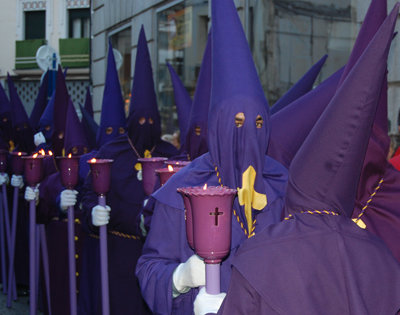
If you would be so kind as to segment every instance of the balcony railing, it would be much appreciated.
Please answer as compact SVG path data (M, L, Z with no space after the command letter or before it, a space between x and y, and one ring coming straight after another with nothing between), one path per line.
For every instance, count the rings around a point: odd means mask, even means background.
M59 39L59 49L60 53L61 63L63 67L76 68L80 68L89 67L89 57L90 51L89 42L89 38L69 38L67 39Z
M16 40L16 50L15 69L37 69L38 67L35 56L36 56L36 52L38 48L46 43L46 39L35 39L31 40Z

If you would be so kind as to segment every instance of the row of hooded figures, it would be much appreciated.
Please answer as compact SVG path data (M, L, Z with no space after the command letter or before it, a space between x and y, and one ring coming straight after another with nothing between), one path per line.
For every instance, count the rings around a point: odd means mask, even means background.
M323 57L271 108L267 102L233 0L212 0L211 5L211 27L193 100L188 94L173 68L169 65L180 129L180 149L161 139L161 127L148 48L143 26L139 34L129 114L126 119L121 90L110 43L100 123L95 123L89 92L79 120L65 85L65 73L58 69L54 93L47 103L47 85L52 73L44 77L32 114L28 117L9 77L9 99L0 87L1 149L30 153L39 152L44 155L41 183L22 189L28 176L14 171L10 164L0 176L2 187L0 211L1 278L8 305L16 298L16 286L29 285L30 313L35 314L38 308L48 314L299 314L396 314L400 308L400 211L400 174L386 159L390 141L387 132L387 61L399 9L399 3L387 14L386 0L372 0L347 64L312 90L313 84L327 58ZM188 241L184 199L177 189L184 187L200 187L204 185L234 192L228 251L218 266L219 275L212 274L202 256ZM150 195L143 187L144 170L140 158L159 157L188 162L165 183L156 182ZM103 204L99 204L88 162L93 158L113 160L110 170L110 185ZM56 156L68 155L79 156L79 183L73 188L63 185ZM25 200L35 207L36 220L33 232L28 235L29 217ZM10 177L15 197L9 208L6 187ZM210 212L217 227L222 213L218 207ZM208 285L217 281L219 288L215 293ZM72 258L68 249L72 241L75 247ZM29 256L28 243L37 245ZM73 236L67 227L74 223ZM101 243L106 239L105 253ZM33 264L28 273L28 261ZM75 216L69 218L70 208Z

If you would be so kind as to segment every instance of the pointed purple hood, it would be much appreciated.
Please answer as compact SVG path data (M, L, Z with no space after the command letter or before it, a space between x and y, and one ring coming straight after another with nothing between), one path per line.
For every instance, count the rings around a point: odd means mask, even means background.
M157 102L155 90L150 56L144 29L142 25L140 32L138 41L134 72L133 82L131 94L130 111L128 119L128 133L129 137L141 156L145 150L151 150L160 141L161 131L161 122Z
M328 55L325 55L306 72L301 79L288 90L270 109L271 116L289 104L302 96L311 90L312 90L314 83L327 59Z
M90 151L98 147L96 143L96 137L99 127L91 115L87 112L85 108L80 105L81 115L82 113L82 119L81 123L85 132L86 138L88 142L89 147Z
M297 109L292 107L291 112L282 113L280 112L273 116L272 120L271 148L269 148L268 153L282 163L288 168L294 155L299 148L319 117L317 114L322 113L329 101L326 97L324 101L315 100L318 102L311 104L302 102L301 99L297 102L298 106L304 107L304 113L297 119L296 115L303 112L301 108ZM334 74L336 83L335 84L337 89L345 78L345 70L347 74L354 65L357 59L368 44L381 24L386 15L386 0L373 0L361 28L349 60L345 68L341 71L341 75L338 82L337 74ZM308 111L307 107L313 107L312 111ZM294 118L296 118L294 123L290 123ZM325 87L331 89L333 86ZM326 92L331 94L332 90ZM289 106L295 106L294 104L290 104ZM314 93L312 90L309 94Z
M49 75L49 71L47 71L44 76L39 89L38 95L31 113L29 119L31 127L35 130L37 130L39 126L39 122L40 118L44 111L47 105L48 101L48 89Z
M9 89L10 101L12 108L12 123L14 131L14 140L16 148L20 151L23 151L29 153L34 150L35 146L33 140L33 131L29 123L29 119L21 100L18 95L15 87L11 77L7 73L8 79L8 85Z
M92 116L90 117L94 117L94 114L92 100L90 90L90 86L87 87L85 102L84 105L85 110Z
M54 126L53 116L54 110L55 95L55 91L54 91L45 109L40 118L38 125L38 130L43 133L46 139L46 141L50 141L51 142Z
M53 126L52 143L54 154L57 156L62 155L62 151L64 147L64 142L66 126L66 121L68 105L70 98L66 85L65 78L63 74L60 66L59 66L57 75L56 86L54 101L53 122Z
M184 150L188 153L190 159L193 160L204 153L208 152L207 137L208 116L211 91L211 63L212 59L211 54L211 34L210 32L204 53L195 92L193 103L190 114L188 126L188 130L186 138Z
M124 107L124 103L117 71L113 52L111 42L109 41L108 55L107 60L107 70L102 103L102 107L100 124L97 135L97 143L99 147L126 132L126 121Z
M388 54L399 9L398 3L382 25L355 65L350 71L326 109L297 153L290 166L289 181L286 198L286 214L306 210L330 210L350 217L354 208L358 182L362 168L362 164L366 151L385 74ZM373 76L370 69L374 69Z
M80 155L84 154L88 152L88 144L84 130L71 100L69 100L67 113L66 124L66 129L64 145L66 154Z
M238 188L238 200L241 207L239 211L243 221L247 223L248 231L253 232L253 213L264 209L268 203L265 193L267 189L263 176L265 157L269 139L269 107L263 91L241 23L235 6L232 0L212 1L212 85L208 124L208 145L212 162L216 166L223 185L233 188Z
M9 100L2 85L0 83L0 128L2 131L3 136L5 141L7 142L12 139L13 139L12 116L11 111L11 105Z
M12 80L9 74L7 74L7 79L9 91L11 107L12 107L12 119L14 128L30 124L29 123L29 119L25 109L19 96Z
M189 94L181 81L179 77L171 65L167 62L167 66L170 74L173 87L174 91L174 97L177 113L180 132L180 142L181 146L183 148L187 132L189 118L191 106L192 104L192 100Z

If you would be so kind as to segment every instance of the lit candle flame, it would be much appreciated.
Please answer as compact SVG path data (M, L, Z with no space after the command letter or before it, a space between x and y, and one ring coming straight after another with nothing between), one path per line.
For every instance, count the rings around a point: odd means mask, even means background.
M203 190L207 190L207 183L205 183L204 187L203 185Z
M72 156L71 152L68 156L68 158L71 158Z
M32 157L35 158L38 156L38 153L35 153L35 155L34 153Z
M18 152L18 156L21 156L23 154L20 152Z
M173 167L170 165L168 165L168 170L169 172L173 172Z
M40 154L44 156L45 154L45 153L44 149L42 149L38 152L40 152Z
M96 161L96 158L93 158L88 162L92 163L96 163L97 159Z
M48 151L48 153L51 157L53 155L52 151Z

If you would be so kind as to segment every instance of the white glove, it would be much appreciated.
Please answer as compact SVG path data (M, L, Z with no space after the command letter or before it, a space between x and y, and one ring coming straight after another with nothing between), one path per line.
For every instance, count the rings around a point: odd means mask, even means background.
M35 200L37 205L39 201L39 188L38 190L39 185L39 183L37 186L33 188L29 186L26 187L25 193L24 197L27 202Z
M198 287L204 285L205 285L205 263L198 255L193 255L184 263L179 264L175 271L174 269L172 283L173 281L173 298L177 297L180 293L184 293L188 292L192 288Z
M66 189L61 192L60 199L60 206L61 210L65 211L71 206L75 206L77 199L78 191L74 190Z
M199 292L194 302L194 314L197 315L204 315L210 313L217 313L226 295L227 294L222 292L222 293L214 295L206 293L205 287L202 287Z
M23 179L22 175L17 175L13 174L11 180L11 184L13 187L17 187L21 189L24 185Z
M43 143L46 143L46 140L42 132L39 132L34 135L34 143L36 147Z
M98 205L92 208L92 224L95 226L100 226L105 225L109 223L110 215L111 208L110 207L106 205L105 207Z
M3 173L1 174L0 175L0 185L7 184L9 183L9 177L7 173Z

